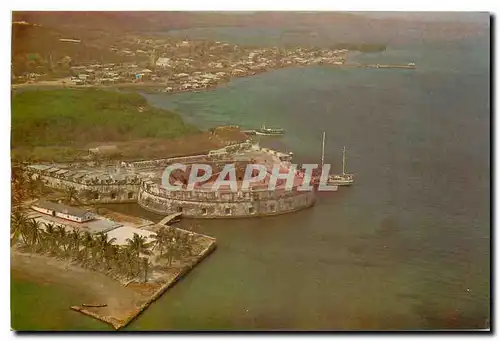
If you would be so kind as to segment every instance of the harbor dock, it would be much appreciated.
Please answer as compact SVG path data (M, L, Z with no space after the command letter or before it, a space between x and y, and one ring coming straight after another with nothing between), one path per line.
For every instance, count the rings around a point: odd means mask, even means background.
M374 64L352 63L344 63L346 64L341 64L333 65L331 66L338 67L347 67L368 68L376 68L395 69L416 69L416 65L414 63L402 64Z

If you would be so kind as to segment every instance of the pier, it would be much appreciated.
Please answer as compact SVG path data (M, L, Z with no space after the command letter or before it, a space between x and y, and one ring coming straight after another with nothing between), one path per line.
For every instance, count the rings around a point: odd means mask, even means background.
M173 222L177 221L182 214L181 212L177 212L169 215L162 219L158 224L161 225L167 225L169 222Z
M416 69L416 65L414 63L402 64L374 64L352 63L347 63L345 64L341 64L333 65L331 66L340 67L346 67L367 68L376 68L395 69Z

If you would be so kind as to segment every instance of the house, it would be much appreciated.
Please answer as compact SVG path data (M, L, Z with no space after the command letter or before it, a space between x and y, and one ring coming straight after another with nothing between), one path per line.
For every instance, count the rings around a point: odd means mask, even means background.
M161 67L167 67L171 66L171 62L170 58L160 57L156 62L156 66Z
M68 220L75 222L86 222L95 218L92 213L78 208L65 205L44 200L39 200L30 207L37 212Z
M148 69L144 69L137 73L136 72L136 77L135 75L136 80L149 79L152 77L152 71Z
M244 70L240 69L233 69L231 73L234 76L245 75L246 72Z

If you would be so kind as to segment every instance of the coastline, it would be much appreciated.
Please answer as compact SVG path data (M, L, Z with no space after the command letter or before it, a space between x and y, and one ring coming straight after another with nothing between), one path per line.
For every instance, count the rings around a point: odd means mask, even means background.
M203 241L202 250L182 264L175 264L166 271L157 271L156 276L148 283L129 282L125 284L113 279L102 273L71 264L69 260L62 260L43 255L24 252L11 247L11 271L16 273L16 277L27 278L39 284L62 285L78 293L78 301L68 302L68 308L94 318L110 325L116 330L124 327L132 321L152 303L197 265L216 248L216 240L208 236L197 234ZM81 305L89 303L107 305L103 307L85 307Z
M56 89L60 88L75 89L82 89L91 88L98 89L121 90L130 89L138 91L142 91L149 90L153 93L175 94L189 92L201 92L212 91L233 81L240 78L246 78L255 76L269 72L274 71L291 68L297 68L321 66L330 66L339 67L339 65L331 64L292 64L279 67L270 68L263 70L256 70L246 74L228 77L221 79L221 81L216 84L211 85L204 88L197 88L177 89L170 91L163 91L168 85L151 82L131 83L99 84L91 84L79 85L64 83L62 81L68 81L68 79L61 79L50 81L42 81L31 83L25 83L11 84L11 90L42 89Z
M43 81L35 83L29 83L11 84L11 91L24 90L63 89L86 89L119 90L127 91L131 90L147 92L152 94L157 93L163 93L169 95L183 93L192 93L213 91L239 78L247 78L259 75L265 73L290 68L314 67L321 66L338 69L348 68L405 69L416 69L416 65L406 64L386 64L382 63L378 64L368 64L353 62L354 63L332 64L327 63L321 64L291 65L263 70L242 75L225 78L216 84L204 87L196 88L177 89L165 91L167 84L162 84L145 82L141 83L126 83L104 84L94 84L78 85L63 83L59 80L51 81ZM358 55L363 55L360 51Z

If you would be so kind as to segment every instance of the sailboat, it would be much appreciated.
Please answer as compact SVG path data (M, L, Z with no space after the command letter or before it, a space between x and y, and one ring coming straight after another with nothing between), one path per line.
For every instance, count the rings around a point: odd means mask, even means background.
M340 186L345 185L350 185L354 183L354 176L353 174L349 174L345 172L346 157L346 150L345 145L343 149L342 168L342 174L333 174L328 176L328 184L331 185L336 185ZM325 132L323 132L322 147L321 167L323 167L324 163L324 152L325 136Z
M344 145L343 152L342 173L343 174L334 174L329 176L328 181L329 184L344 185L350 185L354 183L354 176L353 174L349 174L345 172L345 169L346 149Z

